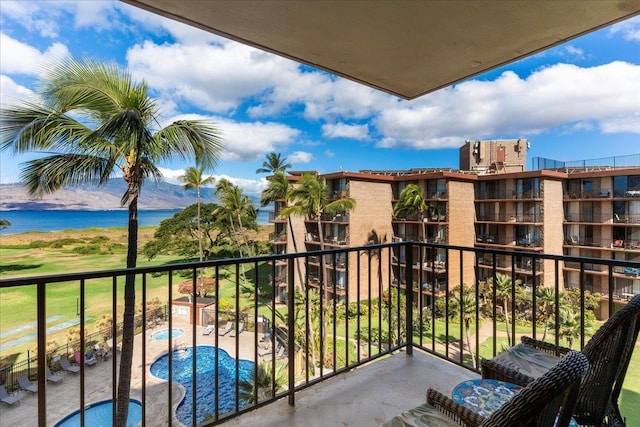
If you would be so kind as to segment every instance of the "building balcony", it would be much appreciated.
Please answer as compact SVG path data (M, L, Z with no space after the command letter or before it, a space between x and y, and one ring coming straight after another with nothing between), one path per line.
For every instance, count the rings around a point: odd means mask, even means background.
M594 223L599 224L605 222L611 222L611 218L606 218L601 215L594 213L589 214L565 214L565 222L575 222L590 223Z
M3 296L13 292L34 297L34 309L27 330L12 324L10 333L1 322L3 337L11 335L13 339L3 342L2 352L15 353L11 363L0 368L1 382L14 391L19 376L27 375L38 384L38 392L24 397L19 410L2 410L2 425L52 425L76 410L115 396L123 330L120 319L124 301L122 287L127 277L135 279L136 304L146 308L133 321L133 353L131 397L141 402L145 426L166 426L170 421L202 425L291 425L304 417L328 425L376 425L424 401L424 390L431 385L447 393L460 381L479 375L475 356L491 357L501 350L493 338L500 331L514 342L522 334L541 338L543 325L526 321L526 313L509 311L511 330L505 331L503 317L493 317L501 303L495 293L483 293L485 283L471 276L462 278L470 287L466 292L483 317L483 322L471 322L469 332L451 316L455 281L440 280L434 296L429 286L407 289L401 283L420 283L421 270L437 267L447 274L477 270L446 259L465 251L459 262L498 256L521 257L519 252L485 248L463 248L412 242L374 245L310 254L304 253L236 259L209 260L204 262L0 280ZM63 287L70 296L70 303L74 308L78 297L78 342L39 346L30 353L11 350L25 340L46 344L56 339L51 317L65 304L48 291ZM185 272L194 272L204 268L217 284L210 304L203 307L201 299L174 305ZM283 365L287 375L283 382L272 381L268 392L249 380L255 400L240 396L238 388L221 389L224 380L236 384L261 363ZM79 374L61 372L58 360L73 356L73 346L88 352L96 340L95 334L111 336L103 344L110 347L110 357L90 367L81 357ZM323 256L337 259L341 253L354 264L346 266L350 272L359 272L332 283L338 276L334 271L327 282L295 267ZM393 271L393 252L401 248L409 260L430 253L444 251L446 261ZM221 355L202 363L198 355L214 350L225 353L239 370L229 371L230 379L222 379ZM601 259L598 264L615 270L615 276L626 277L626 268L640 269L640 262ZM538 254L534 258L556 260L585 269L594 259ZM224 327L228 322L236 330L241 322L245 329L239 334L204 334L205 326ZM117 320L112 326L94 333L100 308ZM314 330L314 341L305 330L316 321L305 321L305 313L320 317L324 331ZM159 313L152 307L151 289L171 307ZM64 376L60 384L47 384L46 365ZM602 302L611 312L626 299L615 297ZM279 294L264 293L255 285L269 282L275 276L273 291ZM561 331L554 326L546 334L551 343L562 339ZM582 348L589 337L582 328L574 346ZM628 288L610 284L611 294L622 296ZM186 359L198 365L198 376L193 375L193 369L178 362ZM580 318L589 318L583 304L574 306ZM280 263L288 263L283 275L272 275ZM156 369L158 362L169 358L174 361L165 365L164 372ZM560 292L560 280L544 284ZM530 306L532 317L537 318L539 307ZM197 289L197 274L187 280ZM551 312L550 326L560 324ZM497 269L482 277L501 274ZM584 290L587 281L575 283ZM533 286L541 285L538 278L533 278ZM525 293L523 297L533 299L533 293ZM96 291L104 293L95 300ZM316 338L320 346L312 348Z
M269 212L269 222L274 223L285 223L287 222L287 218L280 216L278 212Z
M514 223L539 223L543 222L542 214L527 214L511 212L501 212L497 213L477 214L476 222L491 222Z
M598 200L607 199L611 199L613 192L610 190L612 189L605 188L595 191L565 191L563 194L563 198L566 200L595 199Z
M616 224L631 224L640 225L640 215L638 214L614 214L613 217L613 223Z
M282 245L287 243L287 233L285 232L282 232L278 233L269 233L269 243L277 245Z

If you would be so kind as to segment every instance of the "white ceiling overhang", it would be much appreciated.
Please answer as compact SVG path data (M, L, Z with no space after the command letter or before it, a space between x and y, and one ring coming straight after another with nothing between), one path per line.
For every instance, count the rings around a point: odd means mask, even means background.
M406 99L412 99L561 43L640 13L640 0L421 0L297 0L122 0L128 3L158 14L347 78Z

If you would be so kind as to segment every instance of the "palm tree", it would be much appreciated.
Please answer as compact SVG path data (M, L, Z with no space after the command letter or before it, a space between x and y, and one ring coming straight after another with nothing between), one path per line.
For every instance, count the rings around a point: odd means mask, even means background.
M463 284L462 294L459 287L452 292L449 309L449 315L453 317L458 316L463 323L466 335L466 343L468 350L472 357L474 367L478 366L476 354L472 349L471 345L470 336L471 321L475 319L476 315L476 305L480 305L482 300L474 296L473 290L470 286ZM478 307L478 313L480 313L481 307Z
M438 209L436 205L427 203L423 187L416 184L409 184L401 192L398 202L394 205L393 212L393 216L400 218L415 214L419 214L419 219L422 225L421 229L423 242L426 238L426 226L424 220L426 216L439 215Z
M328 213L332 215L345 212L355 208L356 201L350 197L346 197L329 202L329 192L325 179L315 174L304 174L296 187L292 190L291 195L292 204L284 207L280 210L280 215L287 217L291 215L302 216L311 219L315 219L319 235L320 245L321 252L325 250L323 230L321 221L323 213ZM321 264L325 279L328 277L324 257L321 257ZM324 286L325 292L325 299L328 292L328 286Z
M581 331L580 327L581 323L581 317L579 312L574 311L573 307L563 307L559 309L560 317L558 320L557 328L558 334L566 340L569 348L573 348L574 341L581 336ZM585 324L584 335L591 335L591 324Z
M284 173L286 169L291 168L292 165L288 163L285 163L287 159L285 158L281 158L281 153L272 152L266 155L266 161L263 162L263 166L257 169L255 173L270 173L274 174L279 173Z
M67 59L51 69L42 80L39 93L41 102L3 108L0 113L0 150L9 149L15 153L42 152L45 156L26 162L20 175L31 195L39 195L54 192L62 188L83 183L106 184L117 170L128 186L120 202L128 207L128 238L126 268L134 268L137 262L138 199L142 185L148 179L160 180L162 176L157 164L177 156L184 158L194 157L200 166L207 169L215 166L222 149L222 142L217 129L210 123L202 121L180 120L158 130L152 128L158 121L159 104L148 96L146 84L133 82L129 73L118 68L117 64L105 64L90 60ZM135 274L126 275L124 299L123 338L118 379L115 426L125 426L128 411L133 350L135 303Z
M202 243L203 236L201 228L201 187L211 184L215 182L215 177L211 176L205 177L203 176L204 170L203 168L189 167L184 174L177 179L184 184L183 186L186 190L195 189L197 194L197 224L198 238L199 260L201 263L203 260L203 241ZM203 269L200 269L200 287L202 292L204 286Z
M555 289L549 286L542 286L538 288L536 294L538 304L540 305L540 313L543 318L544 322L544 330L543 334L542 341L545 341L549 326L551 316L555 307L556 298L556 294ZM560 302L562 303L564 293L560 292L558 296Z
M493 278L489 278L488 282L489 286L495 286L495 292L497 297L502 300L503 306L503 311L505 318L505 324L508 341L508 345L512 347L512 342L509 324L509 313L508 308L510 299L515 285L515 292L517 293L522 283L520 279L517 279L514 284L510 276L501 273L497 273L495 283L494 282Z
M267 206L269 203L273 202L282 201L286 207L291 200L293 188L286 176L283 172L276 172L274 175L268 178L269 182L268 186L262 191L260 201L261 207ZM290 215L287 218L290 231L290 235L295 253L298 252L297 244ZM303 278L302 271L299 266L300 258L298 257L294 259L298 267L298 271L301 285L303 285Z
M257 211L248 196L244 195L242 189L226 179L221 179L216 186L215 192L222 207L218 213L226 216L230 219L231 231L234 234L239 234L242 238L249 256L253 255L246 236L246 227L253 229L257 229L256 219L257 217ZM233 221L237 221L238 228L236 229ZM240 254L242 257L242 250Z

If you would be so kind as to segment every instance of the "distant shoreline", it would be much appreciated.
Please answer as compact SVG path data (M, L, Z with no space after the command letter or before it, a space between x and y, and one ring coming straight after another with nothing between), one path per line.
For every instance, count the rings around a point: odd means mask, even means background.
M111 240L126 244L127 240L127 226L122 227L75 229L71 229L52 231L28 231L20 233L0 235L0 246L6 246L27 244L34 241L39 240L49 241L53 240L70 238L85 239L90 239L94 237L104 235L108 236ZM139 228L138 240L138 244L142 245L153 238L157 226L145 226ZM263 241L267 241L269 232L273 230L270 225L259 225L259 232L249 237Z
M12 225L0 231L0 237L33 231L40 232L71 230L80 230L94 228L105 229L127 227L128 209L106 209L95 210L73 209L62 210L55 209L53 210L0 210L0 219L8 220ZM139 227L159 226L160 222L171 217L182 210L182 208L173 208L169 209L139 209ZM258 225L269 225L269 210L259 210Z

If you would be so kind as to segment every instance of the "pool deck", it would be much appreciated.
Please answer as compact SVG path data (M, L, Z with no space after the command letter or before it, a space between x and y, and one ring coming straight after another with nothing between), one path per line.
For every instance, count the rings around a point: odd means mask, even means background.
M152 333L167 328L167 323L147 331L146 358L142 362L142 334L135 336L132 376L131 398L142 400L143 366L146 379L146 426L168 426L168 383L151 375L149 370L152 363L160 356L169 350L169 342L165 340L153 340L149 338ZM56 372L65 378L59 383L48 382L46 391L47 425L53 425L80 407L80 373ZM113 358L103 361L98 361L94 366L85 366L85 405L91 404L112 398L113 376ZM254 360L254 332L243 331L236 339L228 334L224 336L217 336L216 331L209 335L202 335L203 328L198 326L196 330L196 345L216 345L216 337L218 346L235 358L237 344L239 358ZM32 393L21 391L22 398L20 403L11 405L0 404L0 427L19 426L37 426L38 397ZM174 321L172 327L185 330L184 334L172 340L176 348L192 345L191 325L178 323ZM183 388L174 383L172 387L172 400L174 409L183 398ZM174 417L173 425L181 425Z
M375 426L406 410L424 403L426 387L434 387L448 394L458 382L479 376L470 371L419 351L414 351L414 356L408 356L403 352L376 361L296 393L296 407L289 406L286 398L233 419L224 424L231 426L258 425L264 427L287 426L327 426L331 425L352 426ZM132 381L131 398L142 400L141 391L144 367L146 386L146 426L163 427L169 425L168 396L168 383L149 374L150 365L170 348L168 342L147 339L146 358L142 364L142 334L135 338L134 362L132 369ZM47 383L47 425L52 426L63 418L79 408L80 374L62 373L64 380L57 384ZM113 358L85 368L85 405L112 398ZM230 356L236 357L236 347L240 358L254 360L254 332L244 331L237 339L230 336L202 335L203 327L197 327L196 345L216 345L228 352ZM27 426L37 426L38 399L36 395L23 393L22 404L0 405L0 427ZM173 326L189 331L173 340L176 347L193 345L190 325L180 325L174 322ZM172 415L183 396L182 387L174 383L172 387ZM166 324L146 332L147 337L159 329L167 328ZM174 417L171 424L175 426L183 426Z

